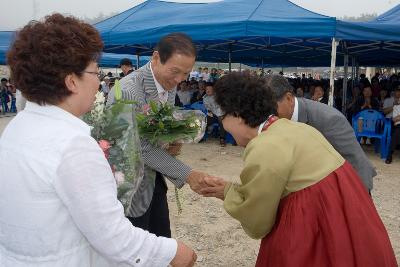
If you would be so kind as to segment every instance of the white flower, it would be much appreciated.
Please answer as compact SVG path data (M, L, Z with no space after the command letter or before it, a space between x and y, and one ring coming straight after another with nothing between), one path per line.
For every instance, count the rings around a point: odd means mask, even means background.
M105 98L102 92L97 92L96 97L95 95L94 107L91 111L91 115L94 121L98 122L101 121L104 115L105 103Z
M197 125L195 123L191 123L190 122L189 127L193 128Z
M200 120L196 119L195 122L196 126L199 127L201 126L201 124Z
M116 171L114 175L117 185L119 185L123 183L124 183L125 179L124 177L124 173L123 173L119 171Z
M182 113L180 112L174 111L173 114L173 118L177 120L183 120L184 118Z
M105 102L105 98L103 93L99 91L98 91L95 96L96 100L95 98L95 103L103 103Z

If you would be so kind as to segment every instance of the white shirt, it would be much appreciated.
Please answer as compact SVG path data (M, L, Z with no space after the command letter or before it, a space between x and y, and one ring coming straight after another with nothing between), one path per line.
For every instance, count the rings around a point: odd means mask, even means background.
M109 86L105 83L107 82L102 81L101 83L102 91L104 94L108 94L110 90Z
M394 105L393 108L393 118L394 118L400 115L400 104L396 105ZM397 122L393 124L396 126L400 124L400 121Z
M294 97L295 101L294 110L292 115L291 120L292 121L298 122L298 102L297 97ZM259 125L258 130L258 136L261 133L264 126L267 121L263 122L263 123Z
M384 99L383 108L384 109L391 107L393 107L394 103L394 97L392 97ZM392 118L393 116L393 111L385 115L386 118Z
M222 115L224 114L222 111L220 107L216 102L215 97L214 95L205 95L203 98L203 102L206 109L210 111L215 115L218 117L224 116Z
M191 80L193 78L196 80L200 79L199 78L199 72L195 70L191 72L190 71L189 79Z
M210 74L208 73L202 72L204 73L201 73L200 77L202 77L202 80L206 82L210 81L209 80L209 78Z
M191 96L192 98L192 93L189 91L185 90L185 91L180 90L178 91L177 92L177 93L179 97L180 102L184 105L188 105L190 104Z
M110 167L97 143L90 135L90 127L75 116L56 106L41 106L27 101L26 108L11 121L4 131L0 141L0 266L5 267L34 266L46 267L71 266L87 267L124 266L167 266L176 254L177 245L176 240L158 237L141 229L133 227L124 214L123 207L117 199L116 184Z
M150 68L155 84L157 89L160 102L164 104L168 101L168 91L166 91L156 79L153 72L152 67L150 62Z
M291 119L293 121L298 122L298 102L297 97L294 97L295 101L294 109Z

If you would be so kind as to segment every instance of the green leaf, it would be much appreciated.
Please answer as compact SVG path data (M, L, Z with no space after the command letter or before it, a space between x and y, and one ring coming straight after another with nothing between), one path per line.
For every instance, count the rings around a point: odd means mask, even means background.
M124 119L120 118L117 118L113 120L107 125L105 127L103 130L103 135L109 139L110 140L116 140L120 138L125 130L129 127L129 123Z
M151 111L156 114L158 111L158 107L156 103L157 102L151 101L150 100L149 106L150 104Z
M116 101L118 101L122 99L122 92L120 84L120 82L117 78L115 81L114 89L115 87L114 91L115 89L114 97Z

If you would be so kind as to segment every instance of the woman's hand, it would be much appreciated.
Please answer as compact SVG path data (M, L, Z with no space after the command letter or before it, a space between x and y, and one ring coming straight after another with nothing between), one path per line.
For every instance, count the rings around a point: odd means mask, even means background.
M193 266L197 259L197 256L195 252L190 248L180 241L177 241L178 245L176 254L172 261L171 261L170 265L174 267L189 267Z
M206 197L215 197L220 199L223 200L225 199L224 190L225 192L225 187L228 183L224 180L216 177L205 177L205 182L207 183L208 187L201 189L201 194Z

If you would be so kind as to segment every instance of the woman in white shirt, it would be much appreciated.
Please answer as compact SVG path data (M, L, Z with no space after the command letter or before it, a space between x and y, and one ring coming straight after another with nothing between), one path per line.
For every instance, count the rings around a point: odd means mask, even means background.
M116 184L109 165L97 143L90 135L90 127L78 118L90 110L99 85L99 75L96 61L101 53L103 45L98 32L90 25L71 17L55 14L46 18L45 22L31 22L20 31L8 54L8 61L16 84L27 101L26 108L13 119L4 131L0 143L0 266L52 266L169 266L193 266L196 257L195 252L183 244L171 239L156 236L133 226L125 217L121 203L117 199Z

